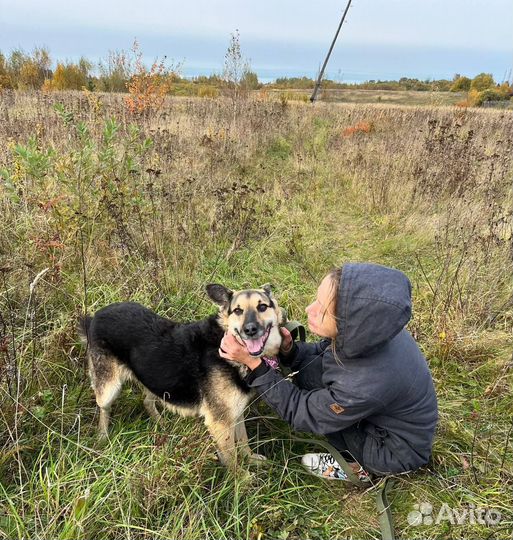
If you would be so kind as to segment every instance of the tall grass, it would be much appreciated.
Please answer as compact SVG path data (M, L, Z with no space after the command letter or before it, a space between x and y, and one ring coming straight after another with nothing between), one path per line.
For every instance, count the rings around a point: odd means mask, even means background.
M428 357L439 395L441 420L432 463L425 471L399 479L392 504L401 537L510 536L513 468L511 351L512 303L512 182L513 118L510 112L384 106L303 104L268 99L243 101L169 99L158 114L129 116L121 95L4 93L0 95L0 386L2 456L0 460L0 533L3 537L264 538L378 537L372 492L362 493L306 477L295 458L307 447L291 442L288 428L261 405L250 412L251 441L270 461L247 474L232 475L216 465L213 446L200 421L169 416L156 425L146 419L137 393L124 392L114 416L113 437L107 447L98 447L95 436L96 411L75 329L77 316L118 300L136 300L178 321L196 319L214 311L202 289L211 280L236 288L272 282L281 304L300 319L321 277L333 265L350 260L369 260L404 269L414 284L414 316L410 328ZM499 508L504 515L500 526L489 530L482 524L411 526L406 519L414 504L424 501L461 508L470 505Z

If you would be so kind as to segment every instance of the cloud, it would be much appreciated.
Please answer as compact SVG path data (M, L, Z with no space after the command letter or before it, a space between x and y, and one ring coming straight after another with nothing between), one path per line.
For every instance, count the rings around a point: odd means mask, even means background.
M316 0L312 2L293 0L196 0L189 2L170 0L148 0L144 2L129 0L46 0L0 0L3 23L21 27L29 21L50 31L68 28L88 28L116 32L130 32L135 35L151 32L161 36L171 35L209 37L227 36L237 28L244 38L263 39L310 43L328 43L333 35L345 4L337 0ZM513 17L513 3L509 0L487 0L486 4L472 0L354 0L341 38L347 43L429 45L434 46L463 46L490 49L511 49L510 22Z

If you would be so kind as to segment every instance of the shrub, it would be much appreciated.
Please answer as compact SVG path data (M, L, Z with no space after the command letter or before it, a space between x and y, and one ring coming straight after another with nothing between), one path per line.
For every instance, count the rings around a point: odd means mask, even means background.
M107 58L100 61L98 65L100 76L97 82L97 86L100 91L111 92L126 92L128 82L133 74L133 69L132 62L129 56L124 50L119 51L109 51Z
M374 131L374 125L372 122L362 121L352 126L348 127L343 130L343 137L351 137L357 134L366 134L370 133Z
M279 136L273 140L269 146L267 152L267 156L272 159L283 160L288 159L292 151L292 146L290 142L282 136Z
M286 105L288 101L295 101L308 102L309 98L308 95L302 92L289 91L285 91L280 93L280 100L282 104L282 105Z
M135 71L128 85L128 91L129 95L125 100L126 105L131 113L143 113L160 109L170 88L170 84L176 79L176 75L173 69L167 68L165 64L165 56L163 59L154 61L150 69L147 69L143 62L143 54L139 47L138 42L134 41L132 50L135 58Z
M454 81L451 87L450 86L450 91L453 92L469 91L470 89L471 83L471 79L465 76L458 76Z
M46 80L43 86L43 90L49 91L58 90L82 90L88 86L89 72L91 65L86 59L82 58L77 65L70 62L66 64L58 63L52 78Z
M0 91L3 89L8 89L12 88L12 81L7 67L7 63L4 55L0 52Z
M259 82L257 74L248 69L245 71L241 80L241 84L248 90L254 90L258 89L262 86Z
M12 51L6 64L4 58L4 68L6 72L6 78L10 81L9 86L23 90L28 89L40 89L46 78L51 77L51 72L50 68L51 62L49 53L47 49L36 47L31 54L27 54L21 49L16 49Z
M475 90L479 92L495 86L495 82L492 75L485 73L481 73L474 78L471 83L470 88L471 90Z
M220 93L219 89L214 86L210 85L200 85L197 90L197 93L198 97L211 98L216 98L218 97Z
M482 91L478 91L474 89L471 89L468 95L467 102L469 106L474 106L478 107L483 105L483 103L493 101L504 101L510 99L510 88L508 84L504 84L498 87L488 88Z
M499 101L508 100L509 96L505 95L497 88L490 88L483 91L478 94L477 105L481 105L486 102L495 101Z
M21 66L18 85L19 89L36 89L40 88L41 84L38 67L32 60L29 60Z

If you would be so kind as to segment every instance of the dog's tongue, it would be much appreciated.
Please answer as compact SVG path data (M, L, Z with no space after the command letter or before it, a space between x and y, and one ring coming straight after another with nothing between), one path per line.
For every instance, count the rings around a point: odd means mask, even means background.
M263 349L265 336L261 337L253 340L251 339L245 340L245 343L248 350L251 354L258 353Z

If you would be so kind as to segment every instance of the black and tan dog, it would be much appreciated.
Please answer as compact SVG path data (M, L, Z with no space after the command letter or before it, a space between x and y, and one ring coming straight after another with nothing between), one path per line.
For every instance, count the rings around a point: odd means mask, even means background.
M100 310L92 317L87 316L80 320L79 332L88 345L88 363L91 382L100 411L99 426L100 436L107 436L111 406L119 394L124 382L130 379L140 382L145 394L144 405L151 416L159 417L156 401L162 402L166 408L185 416L202 416L216 444L221 463L234 466L236 445L246 454L255 457L250 450L244 422L244 412L252 394L244 379L247 368L240 364L220 359L218 351L224 332L230 332L243 342L252 356L275 356L282 341L279 326L282 314L268 286L255 290L232 291L221 285L211 284L206 287L209 296L219 307L219 313L200 321L184 324L171 321L136 303L114 303Z

